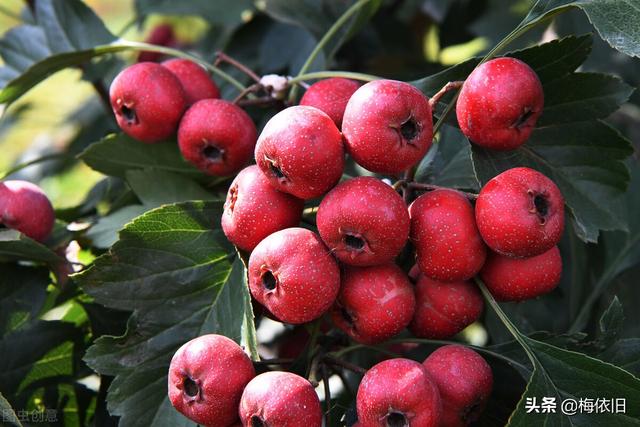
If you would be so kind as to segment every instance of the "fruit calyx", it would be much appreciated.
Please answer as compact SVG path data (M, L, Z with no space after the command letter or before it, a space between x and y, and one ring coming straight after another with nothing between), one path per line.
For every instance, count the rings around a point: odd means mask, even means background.
M549 216L550 205L548 197L547 192L539 193L532 190L528 190L527 192L531 199L531 207L528 211L537 215L540 225L544 225L546 222L548 214Z
M280 167L275 160L269 158L269 157L265 156L265 160L269 165L269 169L273 176L277 178L279 182L283 183L287 183L290 181L289 179L284 173Z
M123 103L121 106L120 111L121 114L125 119L128 125L134 125L139 123L139 120L134 108Z
M209 163L223 163L225 156L225 149L220 148L218 144L205 140L204 141L205 145L202 150L202 153Z
M411 116L402 123L396 129L400 138L400 144L407 144L412 145L413 141L419 134L421 130L420 124L416 121L412 114Z
M268 426L259 416L255 415L250 418L250 427L268 427Z
M233 213L233 212L238 195L238 185L236 184L229 189L229 195L226 203L224 207L224 209L229 211L229 213Z
M342 241L344 245L344 249L349 252L354 256L360 253L373 253L367 241L362 234L354 232L347 232L339 231L342 235Z
M406 416L402 412L393 410L391 409L385 417L386 427L409 427L409 423Z
M514 121L510 127L515 129L519 131L524 128L529 126L528 123L530 118L535 114L534 110L528 107L525 107L522 114Z
M201 382L199 379L195 379L191 378L187 373L183 373L182 389L187 401L190 403L197 401L202 400L202 395Z
M275 274L268 268L268 267L264 266L260 269L262 270L261 279L262 286L264 287L267 292L271 292L276 290L278 286L279 282Z

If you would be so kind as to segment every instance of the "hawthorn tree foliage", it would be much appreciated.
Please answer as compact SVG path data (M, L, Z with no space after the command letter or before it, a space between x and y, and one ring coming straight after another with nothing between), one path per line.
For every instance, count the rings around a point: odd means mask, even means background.
M5 179L37 163L43 175L60 174L78 161L105 175L78 206L57 210L54 233L41 244L11 229L0 229L0 408L4 424L21 425L20 411L55 409L59 425L179 426L194 425L172 407L167 397L167 370L173 353L188 340L207 333L223 334L242 344L255 362L259 360L259 347L276 348L276 343L259 342L246 277L247 256L227 241L220 227L221 208L232 177L209 177L181 159L175 139L147 146L124 135L117 126L111 109L100 104L111 80L140 50L195 60L211 72L225 99L232 100L253 82L244 72L226 62L215 66L216 52L223 52L260 75L275 73L291 77L282 95L245 106L259 129L284 105L297 103L304 83L336 75L365 81L383 77L407 81L430 97L451 81L463 81L477 65L499 55L521 59L535 70L544 86L545 108L528 143L513 151L499 152L472 146L459 129L454 114L456 90L449 92L434 106L436 141L414 170L416 182L477 192L488 180L511 167L526 166L542 172L556 183L565 198L567 223L560 246L564 267L560 288L543 297L520 303L497 303L482 285L487 307L480 321L488 335L487 345L475 348L491 365L495 380L494 391L478 425L640 426L640 316L637 309L640 254L640 169L632 141L638 137L638 96L631 87L640 81L640 2L636 0L439 1L333 0L135 1L135 21L142 26L150 15L200 16L209 24L203 37L184 49L124 40L109 31L96 13L80 0L32 0L22 10L22 24L7 31L0 40L0 101L5 107L2 126L19 125L21 110L11 105L40 82L61 69L77 66L98 91L67 120L79 128L60 154L43 157L4 172ZM345 366L369 368L392 350L387 344L367 348L353 343L336 347L335 334L325 334L318 321L306 326L311 336L300 355L286 369L323 383L318 361L327 356ZM559 409L550 414L527 414L527 399L626 398L626 413L564 415ZM328 425L352 425L355 421L355 394L362 374L344 369L341 375L346 387L323 402ZM423 52L423 37L444 47L466 43L479 36L488 44L481 55L449 67L443 65L444 52ZM420 361L443 342L402 335L392 341L419 344L404 356ZM65 249L73 240L86 252L89 260L82 265L65 260ZM350 177L367 173L350 160L345 171ZM84 380L99 375L98 387ZM410 269L412 261L404 256L402 268Z

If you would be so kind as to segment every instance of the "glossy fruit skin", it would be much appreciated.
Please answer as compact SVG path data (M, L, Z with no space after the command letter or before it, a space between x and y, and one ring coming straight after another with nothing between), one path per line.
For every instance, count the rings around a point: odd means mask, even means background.
M202 99L215 99L220 98L220 93L217 86L203 67L192 61L186 59L176 58L162 62L162 65L171 71L178 79L182 85L185 92L187 105L189 106Z
M447 282L438 282L421 273L418 279L415 290L416 294L416 308L414 316L409 327L412 333L420 338L441 339L450 338L461 331L480 317L484 307L484 303L481 293L475 284L469 281Z
M382 427L406 425L413 427L434 427L439 426L442 409L442 405L439 392L434 381L423 365L412 360L401 358L395 358L378 363L366 372L359 386L356 401L358 420L362 427ZM403 416L406 424L402 424Z
M530 257L546 252L560 241L564 228L564 199L558 188L549 178L537 171L524 167L510 169L493 178L482 188L476 201L476 222L481 235L486 244L494 251L510 257Z
M318 396L308 380L292 373L272 371L258 375L248 384L242 395L239 410L240 416L243 426L253 426L257 425L269 427L322 427L322 410Z
M391 264L368 267L345 267L342 274L342 286L338 297L331 313L335 324L357 342L367 344L379 343L392 337L404 329L412 319L416 304L413 288L407 276L397 265Z
M552 291L560 282L562 270L562 261L559 249L556 246L543 254L528 258L521 259L511 258L495 253L490 253L480 275L485 284L496 300L503 301L519 301L534 298Z
M307 229L294 227L275 232L260 242L251 254L248 269L250 291L256 300L263 305L282 322L296 324L309 322L319 317L331 307L337 296L340 286L340 272L337 263L317 234Z
M239 248L249 252L253 250L258 243L271 234L283 229L297 226L300 221L304 205L304 201L286 193L281 192L272 187L256 165L252 165L242 170L232 182L228 191L221 221L223 231L229 240Z
M226 427L238 420L237 408L244 388L255 375L253 364L241 347L232 340L222 335L210 334L198 337L186 343L174 354L169 368L168 387L169 398L173 406L186 417L197 423L210 427Z
M178 43L171 25L167 24L161 24L153 28L149 35L145 40L146 43L169 47L176 47ZM158 62L163 56L163 54L158 52L142 51L138 57L138 62Z
M307 106L293 106L281 111L268 121L258 139L255 151L255 160L259 167L275 188L305 200L321 196L334 186L341 178L344 167L344 149L340 132L329 116L316 108Z
M417 198L409 207L411 222L410 238L416 249L416 259L421 271L430 278L440 281L464 281L470 279L481 269L486 257L486 247L478 231L475 218L474 208L465 196L458 191L446 189L438 189L424 194Z
M186 98L184 90L180 82L174 74L166 68L153 62L141 62L130 66L119 73L113 81L110 88L110 102L118 124L125 133L133 138L146 143L154 143L172 137L175 132L186 106Z
M424 157L431 145L433 137L432 111L426 96L416 88L408 83L391 80L377 80L366 84L359 88L350 99L345 110L342 126L347 151L357 163L373 173L397 174L411 167Z
M512 150L525 143L533 130L537 121L543 110L544 96L542 85L536 73L525 63L517 59L504 57L491 60L479 66L469 75L462 88L456 106L457 119L463 133L476 145L495 150Z
M486 361L476 352L466 347L459 345L447 345L437 349L422 363L425 367L437 384L442 400L443 407L441 427L463 427L477 420L484 409L492 390L493 384L493 373Z
M410 223L406 205L401 197L388 185L374 177L357 177L343 182L330 191L323 199L319 206L316 221L319 232L324 241L338 259L347 265L366 266L385 264L393 260L399 253L408 239Z
M178 144L183 157L198 168L208 174L218 176L225 176L230 175L244 167L250 160L256 141L257 132L253 122L246 112L239 107L227 101L218 99L205 99L195 103L184 113L178 132Z
M0 223L9 229L14 229L35 240L42 242L51 234L55 221L55 214L51 203L41 188L34 184L26 181L14 180L0 181Z
M361 86L359 82L353 80L342 78L328 78L317 82L311 85L306 91L300 101L300 105L312 106L319 109L327 114L334 122L338 128L341 128L344 114L346 106L350 98L357 89Z

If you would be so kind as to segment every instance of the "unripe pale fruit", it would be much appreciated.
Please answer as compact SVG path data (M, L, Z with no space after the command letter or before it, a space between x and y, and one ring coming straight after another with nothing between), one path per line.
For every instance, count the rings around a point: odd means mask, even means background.
M55 215L51 203L43 191L36 185L26 181L12 180L0 182L0 223L9 229L14 229L35 240L39 241L43 241L51 234L55 220Z
M357 342L371 344L381 342L390 338L402 331L409 323L413 316L415 308L415 298L413 288L406 274L396 264L386 264L381 266L363 267L345 267L342 276L342 284L340 292L332 311L332 318L335 324Z
M549 178L537 171L524 167L510 169L491 179L481 190L476 203L476 220L479 231L486 244L494 251L510 257L530 257L546 252L560 241L564 228L564 201L559 189Z
M421 273L416 286L416 310L410 326L411 332L419 338L442 339L449 338L456 334L478 319L484 309L484 301L478 288L472 282L464 281L444 283L429 278Z
M318 396L308 380L292 373L272 371L264 373L257 376L247 385L242 395L239 410L240 416L243 426L252 427L322 427L322 410Z
M519 301L534 298L547 293L556 288L560 281L562 270L562 260L559 250L557 246L542 254L529 258L519 259L511 258L495 253L490 253L480 275L489 290L498 301Z
M229 188L221 221L222 229L229 240L240 249L251 252L259 242L276 231L295 226L300 222L304 205L303 201L289 194L278 191L272 187L256 165L252 165L242 170L236 177Z
M439 427L442 409L442 405L439 392L434 381L422 364L409 359L397 358L380 362L367 371L359 385L356 401L358 420L362 427Z
M184 90L178 78L168 69L158 64L150 62L140 62L129 67L120 72L113 81L110 88L110 102L118 124L125 133L138 140L147 143L154 143L172 137L175 132L186 106L186 98Z
M186 343L174 354L169 368L168 391L170 401L177 410L193 421L208 427L226 427L238 420L237 408L244 388L255 375L253 364L239 345L225 336L210 334L198 337Z
M356 90L360 87L360 83L353 80L342 78L329 78L317 82L311 85L306 91L300 101L300 105L305 105L315 107L326 113L334 122L339 129L341 126L346 106L350 98Z
M224 100L216 99L205 99L195 103L185 113L178 130L178 144L183 157L199 169L211 175L220 176L229 175L239 170L249 162L256 142L256 129L253 122L246 112L236 105Z
M259 243L251 254L248 269L250 291L256 300L263 305L282 322L297 324L309 322L319 317L330 308L337 296L340 286L340 272L337 263L317 234L309 230L295 227L275 232Z
M324 197L318 209L316 221L320 235L335 256L342 262L350 265L363 266L379 265L392 261L399 253L408 239L410 223L406 205L401 197L388 185L378 179L371 177L357 177L339 184Z
M457 119L462 131L471 142L486 148L498 150L512 150L525 143L533 130L537 121L543 110L544 100L543 88L537 75L527 64L514 58L505 57L491 60L479 66L469 75L462 88L456 106Z
M186 101L189 106L202 99L211 99L220 98L220 93L218 88L204 68L192 61L186 59L176 58L162 62L164 63L160 64L170 70L178 79L182 85L185 92Z
M478 419L490 396L493 384L493 376L491 368L483 358L476 352L460 345L446 345L433 352L423 363L425 367L437 384L442 400L443 407L441 427L463 427L470 424Z
M321 196L334 186L341 178L344 167L344 149L340 132L329 116L316 108L307 106L293 106L281 111L268 121L258 139L255 151L255 160L259 167L275 188L305 200Z
M430 278L441 281L463 281L472 278L480 269L485 261L486 253L486 248L477 228L473 206L462 193L453 190L439 189L424 194L416 199L409 208L409 212L411 219L411 230L410 237L416 248L416 259L421 271Z
M357 163L372 172L390 174L397 174L415 165L426 153L431 145L433 137L432 111L426 96L416 88L408 83L391 80L377 80L366 84L359 88L349 100L344 114L342 126L347 151Z

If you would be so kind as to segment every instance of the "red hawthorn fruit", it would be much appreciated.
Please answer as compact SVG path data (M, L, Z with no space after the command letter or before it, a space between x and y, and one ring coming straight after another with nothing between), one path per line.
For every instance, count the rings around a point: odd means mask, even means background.
M360 83L353 80L342 78L328 78L317 82L311 85L306 91L300 101L300 105L305 105L315 107L326 113L334 122L338 128L341 128L343 117L347 103L355 91L360 87Z
M168 395L173 406L190 420L208 427L226 427L238 420L237 410L243 390L255 374L252 362L239 345L225 336L210 334L198 337L186 343L174 354L169 368L168 387Z
M42 242L50 235L54 227L55 217L54 211L50 201L41 188L36 185L26 181L14 180L0 182L0 223L9 229L14 229L35 240Z
M293 227L275 232L260 242L251 253L248 270L250 292L258 302L262 304L280 321L293 324L306 323L319 317L330 308L337 296L340 286L340 272L337 263L319 237L313 232L307 229Z
M479 231L486 244L494 251L509 257L530 257L546 252L560 241L564 228L564 201L559 189L549 178L537 171L524 167L520 167L507 170L490 180L481 190L476 203L476 220Z
M321 196L334 186L341 178L344 167L344 149L340 132L329 116L316 108L307 106L293 106L281 111L268 121L258 139L255 151L256 163L275 188L306 200Z
M172 26L168 24L161 24L154 27L144 42L160 46L173 47L177 46L178 42L175 36ZM137 62L156 62L160 61L164 54L157 52L143 51L139 54Z
M517 59L504 57L491 60L479 66L469 75L462 88L456 106L457 119L463 133L475 144L486 148L498 150L512 150L525 143L533 130L537 121L543 110L544 96L542 85L536 73L525 63Z
M251 252L259 242L276 231L295 226L300 222L304 205L303 201L289 194L281 192L272 187L256 165L252 165L242 170L233 181L228 191L221 222L222 228L226 236L234 245L246 251Z
M182 85L185 92L187 105L190 106L196 102L203 99L213 99L220 98L220 93L217 86L203 67L192 61L185 59L176 58L162 62L162 65L171 71L178 79Z
M256 129L254 123L246 112L234 104L224 100L216 99L205 99L195 103L185 113L178 130L178 144L183 157L198 168L208 174L218 176L225 176L230 175L244 167L250 160L256 141Z
M359 424L363 427L389 427L394 426L409 427L439 427L442 409L442 404L439 391L431 376L422 364L409 359L397 358L380 362L367 371L360 384L357 392L356 405Z
M493 376L491 368L481 356L471 349L458 345L446 345L433 352L423 363L426 369L434 380L439 390L443 406L441 427L464 427L477 420L482 412L490 396L493 384Z
M317 213L316 222L321 237L337 258L345 264L361 266L379 265L392 261L399 253L404 246L408 238L410 222L406 206L403 200L391 187L380 180L372 177L358 177L343 182L330 191L321 202Z
M331 314L335 324L357 342L369 344L378 343L388 339L402 331L409 323L413 316L416 304L413 288L406 274L396 264L387 264L379 266L363 267L345 267L343 271L341 289Z
M347 151L356 162L368 170L376 173L397 174L415 165L426 153L431 145L433 137L432 111L427 97L415 87L407 83L393 80L377 80L366 84L359 88L350 99L345 110L342 125Z
M169 138L174 135L176 129L186 107L186 99L183 87L175 75L166 68L158 64L150 62L140 62L129 67L120 72L113 81L110 88L110 102L119 127L128 135L140 141L147 143L153 143Z
M271 371L258 375L246 386L240 402L239 413L243 425L253 427L321 427L323 417L322 410L318 396L308 380L292 373Z
M416 199L409 207L409 212L411 219L411 228L410 237L416 248L416 259L421 271L427 276L435 280L453 282L468 280L477 274L486 259L486 247L478 231L473 207L464 195L457 191L446 189L439 189L424 194Z
M484 302L480 291L472 282L464 281L444 283L436 281L422 274L419 278L416 287L416 310L412 321L409 327L412 333L418 337L434 339L445 339L453 336L478 319L484 309Z
M555 246L543 254L523 259L510 258L496 253L490 253L480 275L488 289L498 301L519 301L534 298L552 291L560 282L562 270L562 261L559 249Z

